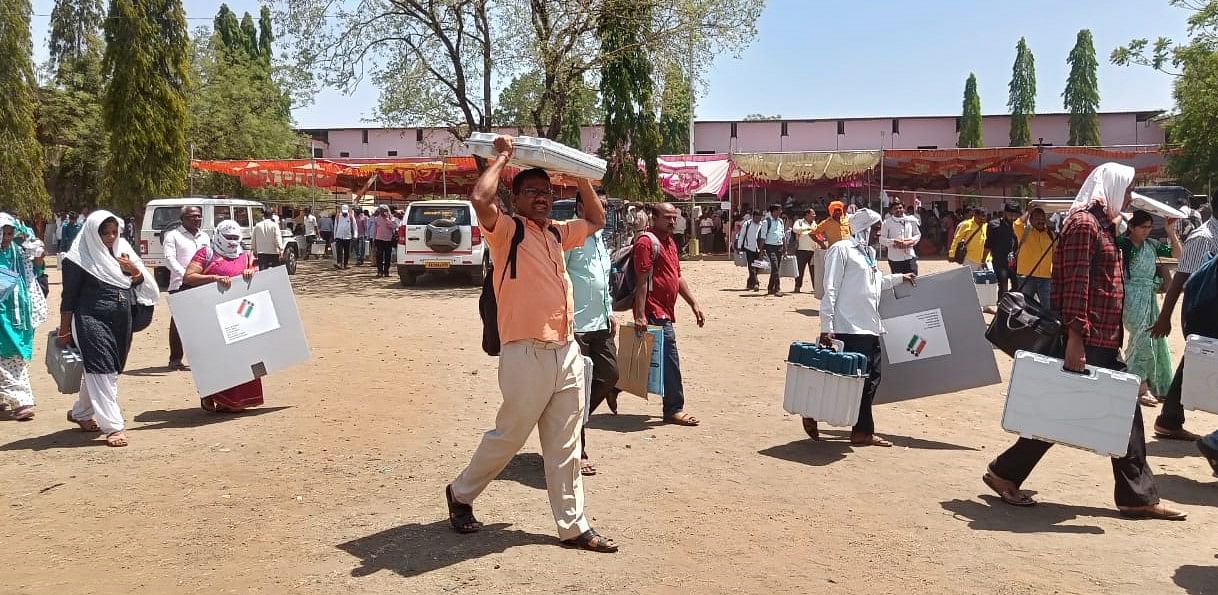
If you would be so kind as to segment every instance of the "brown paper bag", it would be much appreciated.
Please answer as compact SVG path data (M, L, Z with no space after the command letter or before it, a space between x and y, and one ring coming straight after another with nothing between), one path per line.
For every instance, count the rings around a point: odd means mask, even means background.
M650 333L645 333L642 337L636 336L634 324L623 324L619 327L618 340L617 364L619 375L616 388L628 393L634 394L643 398L648 399L648 380L650 371L651 357L654 346L654 336Z

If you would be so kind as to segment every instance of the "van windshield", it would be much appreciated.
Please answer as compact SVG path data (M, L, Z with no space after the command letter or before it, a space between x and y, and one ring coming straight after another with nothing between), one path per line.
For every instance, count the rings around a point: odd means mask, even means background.
M418 206L410 208L407 217L407 225L427 225L439 219L452 219L457 226L471 225L470 211L469 207L462 205L439 205L437 206Z
M163 230L167 227L180 221L181 213L183 207L176 206L170 207L158 207L154 209L152 217L151 229L155 231Z

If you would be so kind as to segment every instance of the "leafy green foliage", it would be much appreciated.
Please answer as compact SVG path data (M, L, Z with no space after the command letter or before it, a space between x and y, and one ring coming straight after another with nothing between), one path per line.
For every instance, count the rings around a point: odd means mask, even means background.
M1218 89L1218 0L1171 0L1172 5L1191 10L1187 41L1179 44L1161 36L1153 44L1147 39L1136 39L1112 52L1110 59L1114 64L1123 65L1133 64L1147 66L1176 76L1174 83L1175 113L1166 122L1169 143L1179 146L1179 152L1169 160L1169 173L1195 188L1209 188L1214 174L1218 169Z
M85 58L88 53L97 51L99 47L97 40L104 16L102 0L57 0L52 10L50 20L50 32L48 40L49 58L48 66L52 72L57 72L65 62L71 62Z
M111 0L109 14L104 27L106 44L103 66L109 80L103 100L103 120L110 133L110 161L105 175L103 204L125 213L141 212L146 201L157 196L179 195L184 190L188 168L186 130L189 124L186 94L189 82L189 45L184 11L180 0Z
M1011 115L1009 146L1016 147L1030 146L1032 142L1029 122L1035 113L1036 82L1034 57L1022 36L1016 47L1016 57L1013 67L1012 78L1009 84L1009 96L1008 105Z
M685 154L690 152L690 126L693 115L692 103L693 97L687 76L677 65L670 65L664 77L664 86L660 103L661 107L659 125L661 142L660 153L665 154Z
M959 135L957 146L963 148L977 148L983 146L982 118L980 101L975 74L970 73L965 86Z
M272 48L274 37L272 18L269 6L263 5L260 12L258 42L258 47L259 53L265 63L269 65L273 57L273 52Z
M0 195L3 201L3 209L19 217L31 217L49 214L48 196L43 179L43 151L36 137L35 124L35 103L36 83L32 59L32 46L29 26L31 10L28 0L8 0L0 13L0 95L5 98L0 103L0 165Z
M606 60L601 70L601 94L606 113L605 131L600 153L608 162L608 170L603 180L603 189L611 196L629 199L647 200L659 197L657 162L659 151L659 135L653 105L654 80L651 62L642 47L642 40L646 33L646 23L650 22L651 8L645 3L637 3L630 0L610 0L599 20L597 34L601 43L601 51ZM641 159L645 171L640 172L638 163Z
M1099 129L1098 111L1100 100L1097 77L1097 61L1091 31L1084 29L1078 33L1075 45L1068 56L1067 61L1071 68L1065 89L1063 93L1064 107L1070 112L1070 128L1068 144L1072 146L1097 146L1102 144Z

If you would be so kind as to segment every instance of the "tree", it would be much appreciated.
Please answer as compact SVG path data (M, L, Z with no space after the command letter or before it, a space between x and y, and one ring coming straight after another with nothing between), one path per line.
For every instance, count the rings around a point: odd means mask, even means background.
M210 36L206 30L198 30L194 36L191 55L192 83L189 105L191 126L188 134L198 159L269 159L302 157L304 145L293 129L290 113L285 108L283 91L272 78L269 67L260 56L251 57L243 50L233 51L226 47L218 32ZM229 176L207 174L197 178L196 191L205 194L234 194L241 191L237 180Z
M1180 150L1168 160L1170 174L1195 188L1210 188L1214 171L1218 171L1218 137L1213 131L1218 129L1218 0L1171 0L1170 4L1193 11L1187 21L1189 38L1181 44L1160 36L1153 44L1147 39L1136 39L1113 51L1109 59L1116 65L1144 65L1174 76L1173 93L1176 102L1175 111L1166 121L1168 140Z
M1017 53L1013 67L1012 78L1009 84L1009 96L1008 105L1011 115L1009 146L1016 147L1030 146L1032 142L1030 122L1035 113L1036 82L1034 57L1022 36L1017 45Z
M974 73L970 73L965 86L962 110L962 115L960 120L959 135L957 146L963 148L977 148L983 146L982 118L980 100L977 89L977 81Z
M601 51L607 58L601 72L601 94L605 109L605 131L600 153L608 161L608 169L601 183L608 195L630 199L651 199L659 196L657 165L659 150L659 137L653 105L653 76L652 65L641 43L650 19L650 7L645 3L628 0L610 0L598 23L597 35L601 41ZM640 172L640 160L644 171Z
M105 176L105 199L110 206L126 212L140 212L146 201L158 195L176 195L183 191L188 170L188 154L185 135L188 119L186 91L189 83L190 51L184 11L180 0L112 0L104 29L106 42L104 65L109 81L103 101L103 118L110 135L110 160Z
M260 56L260 49L258 35L258 30L250 14L245 12L240 24L241 30L242 45L248 57L252 58L256 58Z
M240 22L237 17L226 4L221 4L217 14L213 21L213 31L220 38L222 45L233 50L242 46L242 35Z
M492 106L493 80L510 80L534 71L540 73L540 86L531 111L544 116L527 122L541 136L556 138L575 121L568 115L588 81L593 81L611 57L604 54L597 34L599 22L612 17L620 0L445 0L441 1L383 0L373 12L360 0L279 0L286 28L294 40L298 67L312 72L315 81L349 90L368 73L382 90L377 118L388 124L446 126L461 139L471 130L488 130L494 117ZM696 55L693 83L712 64L706 57L745 49L757 33L755 24L765 0L681 0L665 3L654 0L636 0L649 15L637 43L662 73L668 62Z
M270 65L273 57L272 45L274 40L273 24L269 6L263 5L260 12L258 43L259 53L266 65Z
M690 125L693 114L692 107L692 91L686 74L676 65L670 65L664 77L664 85L660 103L659 131L661 142L660 153L665 154L685 154L690 152Z
M36 82L32 58L32 45L29 24L31 17L31 8L28 0L8 0L0 11L0 95L5 98L0 104L0 178L0 195L5 203L5 209L20 217L32 217L49 213L48 196L43 178L43 153L36 136L34 115Z
M1071 68L1063 96L1064 107L1070 112L1070 127L1068 144L1072 146L1097 146L1102 144L1099 130L1098 113L1100 99L1096 72L1098 66L1091 32L1086 29L1079 31L1075 45L1066 59Z
M52 10L50 20L50 31L48 39L49 55L48 68L55 73L66 63L84 59L89 52L98 50L98 46L95 42L102 24L104 14L101 0L57 0Z
M517 75L500 93L492 119L497 126L516 126L530 135L545 137L548 132L548 124L552 118L552 107L546 108L540 100L544 85L541 72L530 71ZM580 129L583 125L602 123L604 114L597 89L581 78L575 91L570 94L569 102L557 140L573 147L581 147Z

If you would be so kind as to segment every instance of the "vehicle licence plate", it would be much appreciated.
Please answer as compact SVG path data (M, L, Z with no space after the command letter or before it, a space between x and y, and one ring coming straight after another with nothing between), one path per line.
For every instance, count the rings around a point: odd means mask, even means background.
M441 261L434 260L430 261L425 261L425 269L446 269L450 268L451 264L449 261Z

